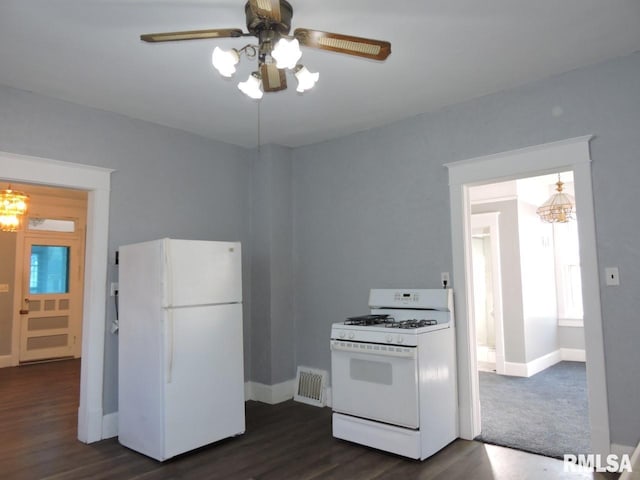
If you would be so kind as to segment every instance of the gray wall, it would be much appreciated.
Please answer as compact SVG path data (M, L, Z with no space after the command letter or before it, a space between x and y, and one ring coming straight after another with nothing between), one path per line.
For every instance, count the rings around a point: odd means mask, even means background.
M594 133L591 149L599 267L620 266L621 286L614 288L601 287L611 438L612 442L634 446L640 438L640 418L637 414L637 400L640 396L640 360L637 288L640 283L640 209L634 208L640 169L640 54L634 54L514 89L326 143L295 149L293 159L297 363L330 369L328 342L330 323L366 311L367 292L370 287L438 287L440 271L451 271L450 218L446 172L443 163ZM554 117L551 109L561 107L564 114Z
M15 268L16 234L8 232L0 232L0 284L5 284L9 285L8 292L0 292L0 355L11 355L13 311L14 279ZM7 188L3 184L1 188Z
M584 350L585 348L584 327L568 327L562 326L558 328L558 344L559 348L579 349Z
M109 241L109 261L113 262L114 252L119 245L162 237L220 240L240 240L243 244L245 317L245 361L247 378L249 374L251 353L250 316L251 285L250 193L252 156L250 151L176 130L85 107L19 90L0 86L0 150L116 169L112 176ZM104 393L104 413L117 411L117 336L110 333L108 327L115 314L112 298L108 298L107 311ZM111 265L109 282L117 280L117 269Z
M289 148L271 145L261 148L254 164L252 186L252 237L253 241L252 304L252 380L269 385L276 384L295 377L294 330L293 306L294 300L292 278L293 274L292 259L292 206L291 153Z

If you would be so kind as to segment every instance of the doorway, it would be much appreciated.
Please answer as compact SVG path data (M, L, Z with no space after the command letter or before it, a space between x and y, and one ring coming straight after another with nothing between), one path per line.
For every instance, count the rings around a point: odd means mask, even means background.
M90 443L106 438L103 434L103 388L105 320L108 246L110 176L113 170L99 167L77 164L4 152L0 152L0 171L4 180L84 190L88 192L83 313L82 338L82 360L80 378L80 398L78 412L78 439L83 442Z
M27 219L24 223L24 228L15 233L15 264L13 306L12 365L28 362L81 357L82 305L84 284L85 233L86 227L87 195L85 191L27 185L13 184L30 196L30 205Z
M557 174L530 177L470 187L471 227L470 249L472 262L473 301L469 316L476 330L476 351L480 390L481 424L481 439L486 442L559 458L565 453L581 454L590 452L585 366L584 335L580 289L579 241L576 232L579 219L574 214L567 223L544 223L536 211L555 192L559 174L563 181L565 193L573 196L573 171L564 171ZM500 306L508 313L501 322L500 334L505 329L504 342L507 352L507 368L498 372L490 355L495 342L496 323L493 317L494 287L489 281L494 274L491 259L497 255L500 261L495 268L505 282L506 292ZM491 243L489 231L480 220L493 218L498 222L497 235L505 244L494 253L489 250Z
M585 349L589 360L586 373L588 381L589 413L593 453L605 455L610 453L610 441L601 311L600 306L600 294L595 235L595 219L592 193L589 143L591 135L448 164L452 220L453 286L456 291L456 306L458 329L457 343L459 376L460 437L473 440L480 432L479 389L477 373L474 368L476 352L474 323L469 320L472 295L471 275L466 266L470 264L470 254L466 239L471 235L469 189L475 185L567 170L573 170L576 187L576 200L581 206L579 230L580 244L581 275L584 303Z

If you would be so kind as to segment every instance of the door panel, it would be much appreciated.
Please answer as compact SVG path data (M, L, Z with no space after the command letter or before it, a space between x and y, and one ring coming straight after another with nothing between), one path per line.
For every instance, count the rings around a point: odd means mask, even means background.
M79 356L80 348L80 340L82 281L81 242L77 239L68 239L40 236L25 236L23 271L23 296L21 309L19 362L23 362L75 356Z

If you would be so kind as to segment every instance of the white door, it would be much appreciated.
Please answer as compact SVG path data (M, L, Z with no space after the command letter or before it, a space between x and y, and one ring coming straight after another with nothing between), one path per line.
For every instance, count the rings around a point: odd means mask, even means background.
M165 306L205 305L238 302L242 302L241 259L241 246L239 242L219 242L180 240L164 240L164 250L168 280L165 286Z
M502 306L502 289L500 253L499 222L499 212L471 214L472 237L471 242L471 252L473 283L473 316L476 330L477 354L477 362L479 367L483 364L493 369L499 374L505 374L504 332Z
M21 310L19 361L24 362L67 357L79 357L81 350L82 296L83 284L82 240L58 238L46 235L36 236L28 235L24 241L22 303Z
M418 386L416 348L398 347L403 353L397 352L395 347L386 345L368 344L372 352L376 349L377 353L361 353L354 351L349 342L333 341L331 357L332 361L332 406L334 411L400 426L418 428L419 424L418 403Z
M167 310L165 397L165 452L167 458L237 434L243 433L245 429L244 404L244 382L242 324L242 304L180 308Z

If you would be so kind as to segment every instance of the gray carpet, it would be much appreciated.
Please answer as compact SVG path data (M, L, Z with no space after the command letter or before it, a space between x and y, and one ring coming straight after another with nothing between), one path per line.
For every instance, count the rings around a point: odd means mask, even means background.
M488 372L479 372L482 423L481 434L477 439L485 442L562 459L564 454L585 454L590 452L590 434L588 422L588 408L585 364L581 362L565 362L557 364L529 378L506 376Z

